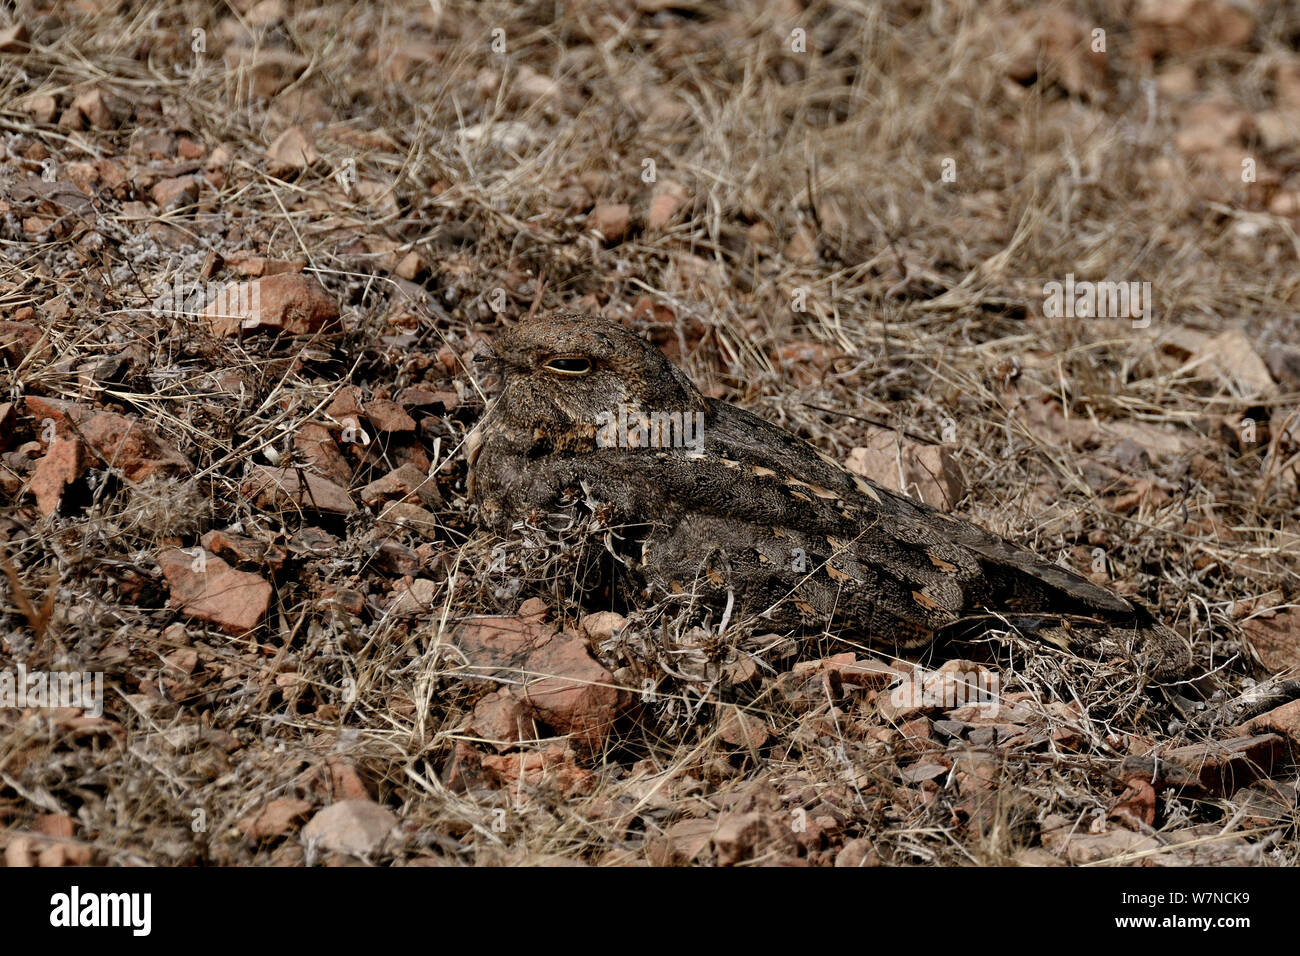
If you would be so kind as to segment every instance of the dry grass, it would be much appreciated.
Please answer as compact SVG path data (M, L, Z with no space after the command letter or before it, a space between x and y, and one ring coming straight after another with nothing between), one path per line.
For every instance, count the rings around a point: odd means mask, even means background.
M100 473L50 520L38 517L13 461L0 504L0 547L16 569L0 603L0 655L35 666L105 671L111 729L0 710L0 840L34 828L37 814L70 814L98 863L301 863L297 834L253 841L236 824L274 799L301 798L318 808L359 785L402 818L404 838L382 860L470 863L670 861L664 831L681 820L755 811L786 824L800 807L822 833L758 838L750 862L831 861L851 839L868 838L867 860L895 864L1045 862L1052 826L1118 830L1122 758L1227 734L1189 721L1126 669L1004 639L984 653L1027 712L1019 738L917 748L877 713L874 693L791 703L775 684L795 663L858 648L844 638L802 642L761 634L727 643L649 608L596 650L622 683L657 688L623 720L609 752L575 757L589 788L573 799L553 777L538 786L452 778L456 754L494 752L468 730L473 703L485 688L447 649L453 625L474 614L515 612L520 599L493 586L491 541L476 531L464 500L464 441L490 395L468 359L478 339L540 307L582 304L644 329L707 390L777 421L842 461L873 421L952 446L969 482L961 513L1082 570L1101 546L1114 585L1157 608L1233 695L1260 673L1241 637L1244 614L1288 604L1300 591L1295 445L1279 427L1253 452L1223 439L1220 426L1244 414L1281 423L1296 406L1296 382L1247 402L1185 366L1169 334L1241 327L1258 350L1300 343L1297 219L1268 213L1265 186L1215 180L1175 143L1183 100L1147 91L1172 66L1194 68L1197 93L1224 92L1252 111L1272 104L1272 73L1300 34L1298 15L1271 4L1249 47L1141 62L1127 3L1080 0L1069 8L1108 30L1110 83L1093 95L1068 94L1046 59L1033 83L1005 75L1025 30L1006 26L1018 2L689 4L656 15L613 3L292 4L283 23L246 29L243 13L199 3L21 6L33 48L0 58L5 190L40 175L42 153L65 165L113 158L164 171L139 153L146 133L175 133L227 156L190 204L164 212L137 185L96 183L94 208L31 233L11 206L0 238L0 307L6 319L31 306L49 344L0 369L5 401L36 395L111 405L149 421L196 465L191 478L138 484ZM391 392L414 383L461 393L456 410L423 418L419 442L440 467L435 530L395 529L371 508L346 519L263 513L239 492L251 464L294 460L293 436L351 384ZM197 317L160 314L150 303L176 281L198 283L209 250L302 260L343 307L343 330L310 340L215 339ZM232 525L291 551L265 625L237 639L170 611L155 553ZM1164 790L1152 832L1117 862L1297 863L1295 806L1262 823L1248 795ZM1042 317L1043 283L1069 274L1151 282L1158 310L1149 330L1121 321ZM1105 472L1117 438L1107 432L1070 447L1068 427L1035 421L1024 408L1048 395L1071 423L1163 428L1179 445ZM403 619L386 606L396 576L374 562L378 542L431 543L424 575L437 583L430 614ZM574 571L543 541L511 551L527 587L572 617ZM89 89L109 96L114 128L74 131L34 119L23 103L48 94L63 108ZM305 171L272 175L266 147L290 123L309 130L321 160ZM735 702L770 725L773 741L753 751L718 739L720 702ZM688 198L668 228L645 229L647 159ZM607 244L585 226L594 203L629 203L634 221L625 241ZM1255 150L1282 178L1268 190L1300 189L1300 146ZM379 443L354 458L356 489L403 460ZM258 95L267 56L298 57L276 96ZM953 762L932 784L905 775L936 752ZM296 535L313 524L336 536L323 555L307 552ZM758 676L733 687L720 674L744 655ZM365 597L358 616L329 595L344 587ZM169 654L193 650L193 672L168 671ZM21 417L11 450L39 438ZM1295 770L1283 762L1274 775L1294 796ZM792 27L807 30L807 53L791 52ZM125 355L120 371L100 377L99 363ZM402 279L396 264L413 251L420 263ZM191 52L192 30L206 30L206 52ZM55 580L53 614L39 608Z

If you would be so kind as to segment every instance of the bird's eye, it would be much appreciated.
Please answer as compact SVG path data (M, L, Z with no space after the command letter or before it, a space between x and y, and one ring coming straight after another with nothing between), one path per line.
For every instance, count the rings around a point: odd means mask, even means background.
M582 356L559 356L548 359L543 366L549 371L559 375L570 376L582 376L591 372L593 367L592 362L589 358Z

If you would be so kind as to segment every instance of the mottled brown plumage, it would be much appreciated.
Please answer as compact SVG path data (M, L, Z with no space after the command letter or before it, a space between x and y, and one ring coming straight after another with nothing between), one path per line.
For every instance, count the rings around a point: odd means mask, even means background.
M834 629L897 653L916 650L954 630L1002 621L1059 645L1113 655L1128 654L1160 676L1177 674L1187 667L1187 648L1145 609L985 530L853 475L805 442L739 408L705 397L663 354L626 328L579 313L563 312L517 326L496 338L493 357L505 380L501 396L485 417L471 459L470 493L485 524L502 532L531 516L599 510L604 521L621 529L612 539L648 598L694 600L720 607L733 600L733 616L760 615L778 625ZM701 444L689 431L675 435L693 447L601 447L619 410L676 413L703 424Z

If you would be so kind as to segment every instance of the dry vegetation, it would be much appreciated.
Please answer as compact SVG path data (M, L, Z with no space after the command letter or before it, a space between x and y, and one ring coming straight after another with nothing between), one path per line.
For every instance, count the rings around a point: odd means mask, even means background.
M104 715L0 708L0 839L8 863L296 864L361 857L379 863L1253 863L1298 863L1294 708L1233 726L1266 706L1224 703L1300 663L1297 395L1300 391L1300 15L1292 3L1167 0L808 2L344 3L24 2L0 33L0 554L0 665L105 673ZM492 393L471 362L478 341L528 313L562 304L589 307L647 332L707 390L783 424L841 461L891 427L906 445L943 443L965 493L954 510L1146 601L1187 639L1212 682L1153 688L1135 669L1004 638L961 651L1000 678L1003 703L993 716L941 707L899 708L853 634L811 640L660 617L653 608L591 619L569 591L575 572L539 534L499 543L477 532L465 498L465 440ZM493 689L519 687L526 665L463 650L489 613L509 635L585 634L556 646L617 691L614 725L563 730ZM194 289L282 269L315 278L340 311L303 334L227 334L193 305ZM1150 282L1156 309L1146 329L1126 319L1045 317L1043 285L1066 277ZM268 609L250 629L220 624L229 607L182 610L183 553L229 569L231 594L264 583ZM286 466L345 488L346 502L260 493L259 477ZM153 430L158 446L126 449L107 411ZM302 824L349 797L385 807L338 820ZM405 465L434 477L417 488L372 484ZM524 718L522 742L490 733L501 713ZM545 601L551 624L515 617L527 597ZM180 283L185 309L157 306Z

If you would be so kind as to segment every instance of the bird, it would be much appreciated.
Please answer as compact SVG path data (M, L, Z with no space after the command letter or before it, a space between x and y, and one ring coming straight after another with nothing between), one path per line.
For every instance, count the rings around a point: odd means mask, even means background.
M681 369L635 331L595 315L561 309L500 331L479 359L500 375L501 389L469 438L467 494L483 527L503 535L551 517L594 519L613 532L604 540L627 572L619 577L628 600L679 601L722 610L732 620L763 621L774 627L848 634L875 648L900 656L913 655L971 630L1012 629L1056 646L1126 659L1158 681L1176 679L1190 667L1190 647L1146 608L975 524L858 476L809 443L741 407L704 395Z

